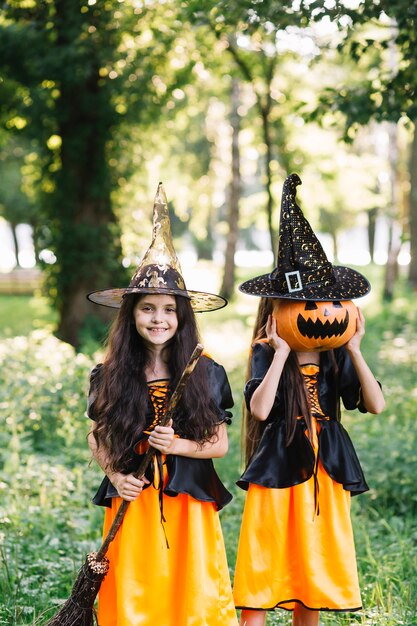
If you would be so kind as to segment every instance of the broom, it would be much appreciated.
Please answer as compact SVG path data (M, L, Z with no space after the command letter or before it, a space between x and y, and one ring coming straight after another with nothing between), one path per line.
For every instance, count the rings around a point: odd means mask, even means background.
M45 626L93 626L96 616L94 608L94 603L102 582L106 575L109 568L109 561L105 555L119 528L130 503L129 501L124 500L120 506L112 525L99 550L88 554L75 582L69 599L63 604L58 613L47 622ZM201 344L197 344L170 399L165 413L160 422L163 426L168 424L182 395L185 384L195 367L204 348ZM156 451L150 447L146 451L139 468L133 475L138 478L143 476Z

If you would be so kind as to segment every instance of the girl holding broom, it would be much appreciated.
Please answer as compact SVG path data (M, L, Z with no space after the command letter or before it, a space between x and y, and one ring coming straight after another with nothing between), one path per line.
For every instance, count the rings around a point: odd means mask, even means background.
M319 242L295 201L296 186L302 182L294 173L285 180L282 203L277 267L269 274L246 281L240 288L245 293L262 297L250 362L250 374L245 390L247 416L245 441L247 466L238 484L248 491L243 516L235 574L234 594L236 606L242 610L240 626L264 626L267 610L282 608L293 612L293 626L318 626L320 611L358 611L361 605L350 512L350 497L368 489L359 461L349 437L340 422L340 399L348 409L380 413L385 405L381 389L361 354L360 345L365 332L364 316L349 299L365 295L369 290L369 283L359 272L329 263Z
M90 300L99 304L121 307L111 330L105 359L92 371L88 415L95 421L88 440L93 455L106 475L94 499L94 503L106 506L104 536L108 532L122 498L131 502L122 524L108 551L110 569L101 586L98 605L99 626L238 626L236 617L218 512L232 498L215 473L212 458L225 456L228 447L226 425L230 420L229 408L233 405L229 384L223 368L206 355L202 356L186 386L172 423L167 426L158 425L159 419L190 355L198 341L198 333L194 311L214 310L227 304L220 296L186 290L172 242L166 198L160 183L154 205L154 226L152 243L127 289L112 289L89 294ZM132 475L148 445L155 449L154 460L144 478L138 479Z

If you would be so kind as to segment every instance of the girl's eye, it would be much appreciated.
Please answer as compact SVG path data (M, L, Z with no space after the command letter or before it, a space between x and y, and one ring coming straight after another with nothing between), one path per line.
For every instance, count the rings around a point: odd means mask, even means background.
M167 312L171 312L175 313L176 311L176 309L174 308L170 308L172 307L168 308L167 309L166 308Z

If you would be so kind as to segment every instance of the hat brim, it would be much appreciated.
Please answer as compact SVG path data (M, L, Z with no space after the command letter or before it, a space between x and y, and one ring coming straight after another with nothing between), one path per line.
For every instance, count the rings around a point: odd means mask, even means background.
M226 299L219 295L203 292L165 288L129 288L118 288L95 291L87 294L87 299L96 304L114 308L120 308L124 297L128 295L141 294L146 294L179 295L189 299L194 312L204 312L213 311L225 307L228 303Z
M350 268L342 266L333 266L333 270L335 281L333 284L325 285L321 284L311 285L304 285L301 290L290 292L279 292L274 288L269 274L262 275L246 281L239 286L239 290L246 294L261 297L279 298L295 300L332 301L345 300L349 300L365 296L370 291L371 287L369 281L359 272Z

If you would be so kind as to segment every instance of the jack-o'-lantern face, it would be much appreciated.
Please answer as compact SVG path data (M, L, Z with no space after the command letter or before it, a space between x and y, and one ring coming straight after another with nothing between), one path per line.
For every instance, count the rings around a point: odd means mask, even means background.
M294 351L324 351L342 346L352 337L356 330L357 309L352 301L295 301L282 299L274 301L273 314L277 321L278 333Z

